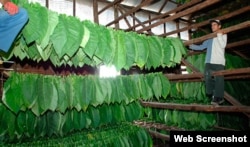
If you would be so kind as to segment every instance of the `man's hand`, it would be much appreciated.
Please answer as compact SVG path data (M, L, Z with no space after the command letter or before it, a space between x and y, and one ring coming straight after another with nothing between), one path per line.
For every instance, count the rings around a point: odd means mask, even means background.
M18 13L19 9L17 5L11 2L6 2L4 5L4 9L11 15L13 15L17 13Z
M218 30L217 33L220 34L224 34L224 31L220 30Z

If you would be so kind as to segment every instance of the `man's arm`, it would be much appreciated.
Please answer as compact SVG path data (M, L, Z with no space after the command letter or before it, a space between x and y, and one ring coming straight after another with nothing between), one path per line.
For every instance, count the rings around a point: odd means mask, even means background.
M203 50L207 48L208 40L205 41L200 45L191 44L189 47L190 49L195 50Z

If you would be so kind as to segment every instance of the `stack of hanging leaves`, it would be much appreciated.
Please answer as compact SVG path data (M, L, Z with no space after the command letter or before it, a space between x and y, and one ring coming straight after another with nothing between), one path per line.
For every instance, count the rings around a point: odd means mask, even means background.
M161 67L172 67L180 63L182 55L186 55L186 49L182 42L179 38L167 37L169 38L162 38L154 36L147 36L142 34L138 34L134 32L125 32L121 30L116 30L100 25L94 23L88 20L80 21L78 18L61 14L51 11L37 3L28 3L27 0L17 1L19 5L27 9L29 16L29 21L22 32L22 34L16 42L15 46L11 54L5 58L9 59L13 56L17 57L21 59L27 58L38 62L50 60L52 64L58 67L64 65L79 67L81 67L85 64L92 66L97 66L101 64L114 65L119 70L123 68L128 69L132 66L137 66L141 68L148 68L146 69Z
M111 126L107 126L93 130L88 129L84 131L78 132L76 132L64 137L53 136L53 137L40 138L36 140L27 140L22 142L18 141L17 143L6 143L0 142L1 147L2 146L10 146L20 147L43 146L55 147L62 146L90 146L101 147L99 146L106 147L116 146L119 147L123 146L126 147L132 146L143 147L151 147L153 146L153 142L150 135L149 135L145 129L132 125L129 123L120 123L122 124L118 124Z
M2 100L0 104L0 120L1 124L0 133L0 140L7 142L16 140L37 139L37 138L56 135L57 136L64 136L70 133L90 128L97 128L112 125L119 124L122 122L132 122L143 118L144 111L138 100L140 99L149 100L153 97L159 99L160 97L167 98L170 90L170 83L162 73L153 73L145 75L121 76L114 78L101 78L92 75L86 76L68 75L70 76L59 76L32 74L28 74L12 72L10 76L4 85L4 90Z

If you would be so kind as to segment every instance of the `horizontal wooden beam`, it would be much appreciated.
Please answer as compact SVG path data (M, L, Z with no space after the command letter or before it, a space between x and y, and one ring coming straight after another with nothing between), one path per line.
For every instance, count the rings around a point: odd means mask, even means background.
M181 17L185 16L194 12L202 9L216 3L220 1L221 0L216 0L210 1L212 0L207 0L201 3L198 4L200 5L196 5L192 7L182 11L166 18L159 21L141 29L136 32L141 33L142 33L142 32L150 29L157 26L162 24L168 21L171 21Z
M246 40L242 40L240 41L234 42L227 44L226 49L229 49L244 45L246 45L250 44L250 39L244 39Z
M165 109L182 110L191 111L195 111L212 112L241 112L250 113L250 106L246 106L242 105L234 106L218 105L212 105L194 104L185 104L169 103L151 102L141 101L142 106L149 107Z
M218 75L224 76L224 78L228 80L231 79L246 79L246 78L250 79L250 67L245 68L231 69L223 70L215 72L212 73L213 76L220 76ZM193 73L187 74L165 74L166 77L171 81L185 82L190 81L195 81L199 82L202 81L204 76L203 73L197 72Z
M219 75L224 76L233 75L246 74L250 74L250 67L246 67L248 68L244 68L232 69L223 70L215 72L212 73L213 76L221 76Z
M225 34L235 31L250 27L250 21L246 21L241 23L240 23L236 25L223 29L222 30ZM201 37L197 38L184 42L184 45L187 46L193 44L202 42L206 40L217 36L217 33L215 32L213 33L211 33L207 35L205 35Z
M167 36L177 33L192 29L193 28L198 28L209 24L211 22L207 21L203 21L203 22L192 24L186 27L180 28L180 29L169 32L159 35L159 36L164 37L162 36ZM246 12L250 11L250 6L246 6L246 7L237 10L222 16L216 17L212 19L221 20L222 20L230 18L241 14Z

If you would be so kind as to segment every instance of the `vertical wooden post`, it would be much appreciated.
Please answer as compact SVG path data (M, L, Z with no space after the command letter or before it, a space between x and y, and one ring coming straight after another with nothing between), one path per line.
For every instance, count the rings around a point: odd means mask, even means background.
M113 9L114 7L114 20L116 20L119 16L119 11L118 13L117 5L114 5ZM119 29L119 22L118 20L115 24L115 28L118 29Z
M98 1L97 0L93 0L93 8L94 22L98 24L99 24L98 11Z

